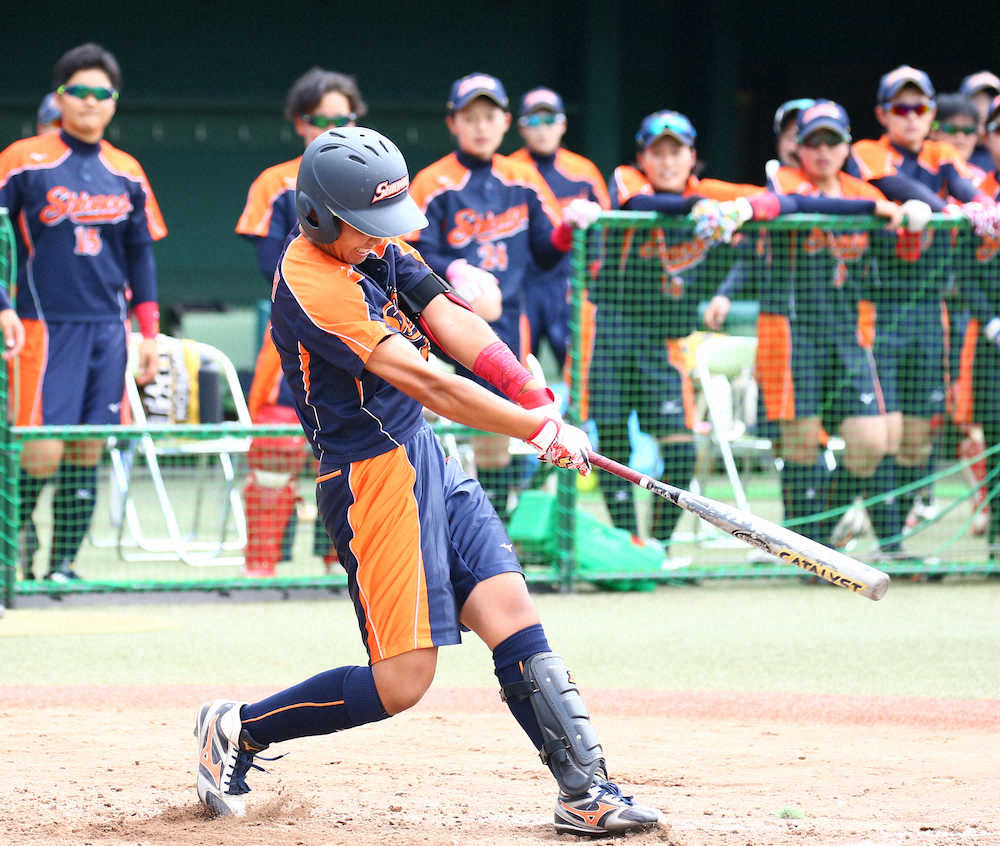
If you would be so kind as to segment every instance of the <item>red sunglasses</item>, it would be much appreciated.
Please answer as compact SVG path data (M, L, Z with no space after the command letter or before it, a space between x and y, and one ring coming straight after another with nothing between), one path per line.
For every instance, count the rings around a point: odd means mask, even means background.
M884 107L888 112L896 116L904 117L911 113L919 117L925 115L932 109L934 104L933 103L919 103L915 104L901 103L897 103L885 104Z

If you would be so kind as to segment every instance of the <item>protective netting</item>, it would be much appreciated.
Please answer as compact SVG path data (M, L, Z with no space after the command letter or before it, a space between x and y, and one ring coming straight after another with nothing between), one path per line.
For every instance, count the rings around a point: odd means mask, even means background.
M1000 528L1000 514L989 506L1000 485L996 375L1000 355L985 329L1000 304L996 239L973 235L965 221L935 218L924 232L888 231L874 218L796 216L746 226L730 244L709 244L684 220L623 213L607 215L577 243L570 414L590 429L600 452L659 478L728 501L895 572L934 573L987 570ZM670 578L767 572L770 564L662 502L617 479L600 473L597 484L581 485L574 495L576 524L587 514L641 539L632 569L655 574L647 549L656 549ZM630 548L618 537L621 556L610 555L604 566L610 574L627 570ZM705 328L726 306L730 309L720 334ZM588 538L576 527L576 559Z

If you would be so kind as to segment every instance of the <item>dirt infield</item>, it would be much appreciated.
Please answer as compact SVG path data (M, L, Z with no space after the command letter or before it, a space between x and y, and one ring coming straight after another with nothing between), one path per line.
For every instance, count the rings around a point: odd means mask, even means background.
M204 699L235 693L192 686L120 687L18 687L0 688L0 712L5 736L0 771L4 807L0 822L1 844L236 844L280 846L331 844L569 844L576 838L555 835L550 823L555 785L494 693L480 689L433 689L416 709L389 721L347 733L271 748L288 756L251 775L250 814L243 820L207 819L193 790L195 743L191 735L196 707ZM592 691L587 696L606 749L613 777L646 802L662 809L670 828L627 838L626 843L684 846L890 845L983 846L1000 843L1000 702L800 695ZM272 691L248 688L237 692L250 699Z

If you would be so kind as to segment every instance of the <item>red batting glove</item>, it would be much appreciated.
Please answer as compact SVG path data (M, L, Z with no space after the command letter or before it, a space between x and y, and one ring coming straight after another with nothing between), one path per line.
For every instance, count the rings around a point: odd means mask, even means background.
M525 441L538 451L540 460L549 462L557 467L577 470L582 476L586 476L592 471L588 453L593 448L586 433L580 429L547 416L539 429Z

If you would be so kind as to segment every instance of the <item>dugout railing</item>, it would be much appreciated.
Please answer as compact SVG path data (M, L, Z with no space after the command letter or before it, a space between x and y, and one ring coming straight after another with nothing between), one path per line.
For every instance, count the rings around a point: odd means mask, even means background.
M144 471L142 450L129 448L145 441L298 438L302 432L297 426L241 426L235 423L156 426L19 428L10 426L5 416L0 432L3 472L0 500L0 572L5 603L20 595L94 592L192 590L225 592L256 589L343 588L345 580L339 567L326 568L315 546L311 459L306 458L295 475L296 511L287 554L270 578L245 578L240 555L207 554L193 562L137 555L143 543L123 526L122 488L109 452L98 467L98 504L78 561L80 580L57 583L43 579L52 494L44 494L35 513L42 544L35 561L36 580L24 581L19 567L18 466L25 443L45 438L106 440L131 461L130 503L156 524L156 496ZM799 234L818 250L826 243L841 244L847 256L859 252L858 234L882 235L880 222L865 218L794 217L744 227L737 244L698 251L690 222L644 214L608 213L589 232L575 235L571 303L572 346L566 370L568 418L593 430L593 397L587 385L594 358L594 327L608 303L608 285L644 335L666 343L667 332L656 321L670 316L657 307L656 296L684 303L684 313L693 316L732 270L734 259L765 255L767 239ZM748 556L748 548L685 515L674 533L671 550L613 529L594 473L585 481L568 472L537 472L513 514L510 527L531 583L565 589L586 584L605 589L646 589L662 583L691 583L706 579L798 577L799 570ZM877 565L895 574L922 578L1000 571L991 558L986 536L973 533L976 517L984 513L1000 488L1000 479L986 476L986 496L978 498L961 473L978 462L975 455L959 461L944 444L944 423L934 431L938 448L927 475L908 485L909 489L933 487L937 511L905 531L903 541L912 558ZM232 500L233 484L241 492L248 470L245 453L235 454L235 479L219 480L192 454L163 458L161 478L184 509L184 530L197 540L228 538L217 507ZM734 456L748 508L778 522L783 519L778 473L771 452L759 450ZM732 503L736 500L704 413L693 423L699 461L694 483L706 495ZM942 251L933 274L959 275L977 247L964 222L935 218L929 228ZM658 472L655 442L630 418L631 460L644 472ZM729 330L752 335L760 293L750 286L734 304ZM434 424L452 454L469 464L471 431L441 422ZM5 216L0 214L0 270L8 283L16 276L14 235ZM847 552L870 561L878 549L869 531L850 541ZM651 504L645 492L634 490L640 536L648 536ZM693 371L700 334L687 335L678 353ZM942 280L920 278L924 268L914 261L910 281L914 293ZM774 431L750 419L747 423L758 444L774 439ZM684 275L699 267L704 276L688 289ZM898 489L867 497L868 506L899 493ZM809 523L817 514L785 522L793 528ZM7 371L4 367L0 385L6 410ZM620 260L626 243L635 248L632 260ZM641 367L630 379L646 379Z

